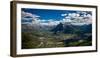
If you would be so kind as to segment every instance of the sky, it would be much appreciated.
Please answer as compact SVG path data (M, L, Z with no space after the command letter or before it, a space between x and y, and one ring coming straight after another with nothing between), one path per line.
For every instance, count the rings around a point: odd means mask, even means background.
M90 11L84 11L70 10L55 10L51 9L53 10L49 9L35 9L31 8L33 9L29 8L22 8L21 11L22 15L21 13L22 24L23 22L26 23L32 23L33 19L35 24L36 23L48 24L46 25L51 24L55 24L55 25L60 23L58 22L66 22L71 21L69 22L76 21L77 21L76 23L78 23L78 21L76 20L74 19L80 19L81 23L91 23L92 12ZM83 22L84 19L88 19L88 21Z

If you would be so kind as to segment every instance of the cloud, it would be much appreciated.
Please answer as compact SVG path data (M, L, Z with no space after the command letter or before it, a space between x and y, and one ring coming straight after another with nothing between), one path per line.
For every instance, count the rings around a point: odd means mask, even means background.
M81 15L78 13L69 13L68 16L71 17L79 17Z
M35 14L30 13L23 11L21 13L21 19L25 21L26 22L22 22L22 24L26 23L29 24L29 23L31 24L35 23L34 24L39 22L39 17L41 17ZM32 20L31 21L31 22L28 21ZM27 19L27 17L28 17L28 18Z
M79 17L81 15L78 13L77 12L76 17Z
M67 15L70 17L73 15L70 13Z
M30 13L22 11L21 14L23 19L23 17L26 17L28 16L34 18L40 17L40 16Z
M68 16L64 16L64 19L63 17L62 22L69 22L75 25L79 25L90 24L92 23L92 15L90 14L87 13L89 12L79 12L81 13L77 12L75 13L68 13ZM82 13L82 16L79 14Z
M32 18L24 18L23 16L22 20L32 20Z
M23 22L23 23L28 24L30 23L27 21L32 20L32 22L30 22L31 24L35 24L48 25L55 25L59 24L60 21L56 21L53 19L47 19L49 20L45 19L39 19L40 16L39 16L35 14L30 13L22 11L22 20L26 20L27 22ZM28 17L30 18L25 18Z
M77 13L73 13L72 12L71 17L76 17Z
M36 24L47 25L51 26L49 25L56 25L60 23L60 22L64 23L65 22L70 22L71 24L78 25L91 24L92 22L92 15L87 13L88 12L82 12L83 16L80 15L81 11L79 14L79 12L73 13L69 13L61 14L61 16L65 17L61 19L63 20L56 21L58 20L52 19L41 19L39 18L40 16L36 14L30 13L23 11L22 11L21 15L22 13L22 20L26 20L27 22L23 22L23 23L28 24ZM27 21L30 20L31 21L32 19L32 22L29 22ZM28 18L27 19L27 17L28 17Z
M61 21L56 21L52 19L48 19L50 20L40 20L40 24L43 25L49 25L50 26L59 24Z
M93 16L90 14L86 14L88 15L86 16L91 18Z
M67 14L61 14L61 16L67 16Z

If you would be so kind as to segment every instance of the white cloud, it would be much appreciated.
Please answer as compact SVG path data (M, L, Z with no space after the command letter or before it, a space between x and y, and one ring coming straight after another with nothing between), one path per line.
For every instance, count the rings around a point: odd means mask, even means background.
M77 12L76 17L79 17L81 15L78 13Z
M71 17L73 15L70 13L67 15Z
M70 19L72 17L66 16L65 19Z
M28 16L34 18L40 17L40 16L30 13L22 11L21 13L22 17L27 17Z
M32 20L32 18L22 18L22 20Z
M80 14L78 13L70 13L66 14L68 13L62 14L60 15L65 17L61 20L57 21L56 21L53 19L45 20L47 19L39 19L40 16L39 16L35 14L30 13L22 11L22 19L25 20L32 20L32 23L26 22L24 23L27 24L35 24L46 25L50 25L48 26L52 25L56 25L60 23L61 22L65 23L63 22L69 22L75 25L79 25L90 24L92 23L92 15L90 14L86 14L86 12L81 12L84 13L84 16L80 16ZM31 18L24 18L28 16L29 16ZM75 18L73 20L70 18Z
M81 15L78 13L69 13L68 16L71 17L79 17Z
M88 15L86 16L91 18L93 16L90 14L86 14Z
M77 13L73 13L72 12L71 17L76 17Z
M79 16L81 15L78 13L69 13L68 16L64 16L66 17L61 20L64 22L69 22L75 25L79 25L90 24L92 23L92 15L90 14L85 13L87 12L82 12L83 14L83 16ZM73 19L73 20L72 21L72 19ZM80 12L80 13L81 13L81 12Z
M54 21L53 19L51 20L40 20L40 24L43 25L49 25L50 26L59 24L61 21ZM46 22L45 23L45 21L46 21Z
M87 17L86 13L85 15L84 13L83 17Z
M61 14L61 16L67 16L67 14Z
M64 18L63 21L64 22L72 22L70 18L66 18L68 19Z
M84 12L80 12L83 14L87 14L87 12L83 11Z
M39 17L41 17L35 14L30 13L22 11L21 14L22 18L21 16L22 20L28 20L26 21L31 20L32 20L32 23L31 21L30 24L34 24L39 23ZM23 22L22 24L26 23L29 24L29 23L29 22ZM30 18L25 18L28 17Z

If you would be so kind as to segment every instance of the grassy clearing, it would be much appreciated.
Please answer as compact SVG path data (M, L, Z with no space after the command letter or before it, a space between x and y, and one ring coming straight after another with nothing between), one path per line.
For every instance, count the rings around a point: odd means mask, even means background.
M73 42L65 43L64 44L63 40L71 39L69 38L74 38L74 37L78 35L76 34L68 34L60 33L56 35L55 36L52 32L42 31L35 31L31 32L22 32L22 49L26 49L37 48L46 48L59 47L63 47L76 46L85 46L92 45L91 41L85 40L81 40Z

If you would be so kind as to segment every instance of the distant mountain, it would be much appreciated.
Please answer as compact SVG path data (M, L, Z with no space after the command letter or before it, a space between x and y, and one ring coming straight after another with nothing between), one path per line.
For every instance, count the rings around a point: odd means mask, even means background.
M56 26L54 25L50 26L52 25L46 25L34 24L22 24L22 31L24 32L28 32L36 30L39 31L37 30L41 31L40 30L44 31L48 31L54 28Z
M59 32L63 31L64 27L63 29L63 25L64 24L60 23L58 25L51 30L52 32L53 30L54 34L58 34L56 33Z
M59 23L56 27L51 30L53 32L55 33L53 34L57 34L57 32L69 33L73 34L71 33L78 33L76 34L80 33L78 34L88 33L92 33L92 24L84 25L77 25L67 24Z
M23 32L30 31L28 32L35 30L49 31L54 33L55 34L59 33L57 32L69 33L67 34L72 33L70 34L74 33L79 34L88 33L92 33L92 24L76 25L74 25L70 23L60 23L57 25L48 25L34 24L22 24L22 30Z

